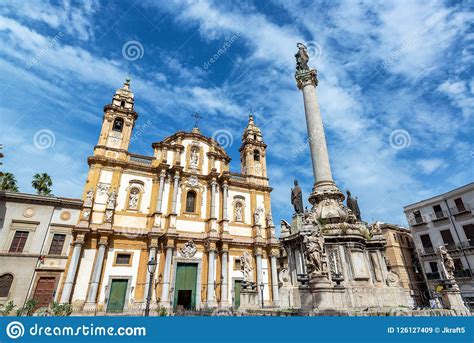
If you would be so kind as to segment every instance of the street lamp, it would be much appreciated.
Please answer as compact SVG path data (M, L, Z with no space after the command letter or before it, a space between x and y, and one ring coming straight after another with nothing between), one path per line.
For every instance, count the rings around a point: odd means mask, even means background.
M152 287L153 277L155 270L157 264L153 256L147 264L148 271L150 276L148 289L148 293L146 301L145 316L149 316L151 298L152 296Z
M264 286L265 288L263 281L260 283L261 297L261 307L264 308Z

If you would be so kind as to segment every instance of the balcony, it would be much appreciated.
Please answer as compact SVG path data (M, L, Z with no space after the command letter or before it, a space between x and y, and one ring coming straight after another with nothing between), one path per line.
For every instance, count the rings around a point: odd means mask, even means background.
M408 220L411 227L415 228L416 227L420 227L426 225L427 225L428 222L425 216L415 216L411 215Z
M463 249L470 248L474 248L474 240L468 240L470 241L465 241L458 244L458 248L462 249L465 248Z
M430 220L434 223L436 223L448 220L449 217L447 211L441 210L443 211L438 211L430 214Z
M459 269L454 271L454 276L457 278L468 277L472 277L472 273L470 269Z
M461 205L459 206L451 207L450 210L453 215L453 216L457 217L472 213L472 210L469 204L463 204L461 207Z
M422 253L426 255L429 254L434 254L435 252L435 251L434 247L425 247L424 246L423 251Z

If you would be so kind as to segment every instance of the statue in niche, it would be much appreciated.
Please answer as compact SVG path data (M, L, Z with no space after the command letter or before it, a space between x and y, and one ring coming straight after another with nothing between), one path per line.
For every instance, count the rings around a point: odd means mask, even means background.
M298 51L295 55L296 61L296 70L297 72L301 72L309 70L308 64L309 58L307 48L304 44L300 43L297 44Z
M246 250L241 257L241 270L243 274L244 282L245 283L249 284L253 283L253 274L252 257Z
M190 162L190 167L193 168L197 168L198 166L198 162L199 158L198 153L198 149L194 148L191 149Z
M254 217L254 225L260 225L261 213L262 212L264 211L260 208L256 208L253 215Z
M91 188L86 194L86 198L84 202L84 206L87 207L92 207L93 202L94 192L93 188Z
M243 220L243 211L242 204L239 202L237 202L235 206L235 221L238 222L242 222Z
M357 220L361 221L361 215L359 207L357 198L352 197L351 192L348 190L346 190L347 196L347 206L353 213L356 216Z
M295 213L299 214L303 213L303 204L302 191L298 184L298 182L295 178L294 183L295 187L291 189L291 202L294 208L295 212Z
M115 190L112 190L112 191L109 195L107 202L107 209L114 209L115 207L116 202L117 194Z
M139 194L139 190L135 188L134 188L130 191L129 200L129 208L132 209L137 209L138 207Z
M443 265L445 271L446 277L448 280L452 280L455 278L454 275L455 267L453 258L450 255L447 250L444 246L439 246L438 249L439 254L440 254Z
M322 261L324 245L324 239L320 231L313 231L311 234L304 237L303 243L305 247L305 253L306 261L308 269L310 275L312 274L316 274L323 271Z

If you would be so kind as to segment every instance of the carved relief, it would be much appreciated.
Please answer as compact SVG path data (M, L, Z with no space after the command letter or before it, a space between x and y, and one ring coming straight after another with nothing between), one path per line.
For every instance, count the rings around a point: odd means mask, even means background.
M242 255L240 259L241 259L241 270L243 274L244 282L248 284L249 283L253 283L254 278L253 277L253 268L252 257L247 250Z
M181 248L179 252L181 257L190 259L194 257L197 251L197 248L193 240L189 240L189 241L185 243L183 247Z

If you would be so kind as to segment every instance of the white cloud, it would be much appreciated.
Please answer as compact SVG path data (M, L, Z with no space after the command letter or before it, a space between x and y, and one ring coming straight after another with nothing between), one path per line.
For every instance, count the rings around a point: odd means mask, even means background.
M437 158L433 158L431 159L421 159L416 161L416 165L420 168L421 168L422 172L426 174L430 174L437 170L441 168L444 168L445 164L444 160Z

